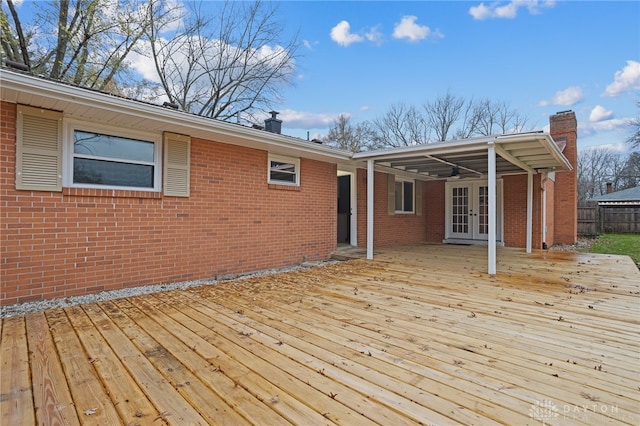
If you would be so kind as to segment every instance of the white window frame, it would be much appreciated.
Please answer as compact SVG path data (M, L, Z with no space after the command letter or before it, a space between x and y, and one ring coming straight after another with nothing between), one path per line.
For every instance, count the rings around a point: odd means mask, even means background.
M162 135L121 128L116 128L99 124L74 120L65 120L63 138L63 150L64 154L63 169L63 186L75 188L89 188L115 190L129 190L155 192L160 192L162 188ZM106 135L150 142L154 144L154 187L132 187L108 185L87 184L73 183L74 157L74 133L76 130L81 131L92 132Z
M416 206L415 204L416 200L415 195L416 188L416 184L414 179L403 178L395 175L395 183L402 183L402 194L400 194L402 197L401 204L404 209L404 202L405 198L404 189L404 183L408 182L412 184L411 196L412 198L412 211L398 210L396 208L395 213L398 214L414 214L416 210ZM399 194L395 191L395 187L394 185L395 199L397 203Z
M284 185L295 186L300 186L300 159L298 158L276 155L268 154L267 174L268 182L270 184ZM271 178L271 161L275 161L284 163L293 164L294 168L295 182L283 181Z

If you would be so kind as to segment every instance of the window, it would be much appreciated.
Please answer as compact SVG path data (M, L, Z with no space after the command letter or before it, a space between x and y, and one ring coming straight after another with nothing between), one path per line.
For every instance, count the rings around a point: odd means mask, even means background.
M269 155L269 172L268 183L290 185L299 185L300 181L300 160L293 158Z
M67 186L147 190L160 191L160 138L155 135L150 135L133 132L128 133L116 132L111 129L102 129L70 124L66 139L70 142L67 147L69 167L65 167Z
M414 213L414 180L399 180L396 176L395 185L395 211L398 213Z

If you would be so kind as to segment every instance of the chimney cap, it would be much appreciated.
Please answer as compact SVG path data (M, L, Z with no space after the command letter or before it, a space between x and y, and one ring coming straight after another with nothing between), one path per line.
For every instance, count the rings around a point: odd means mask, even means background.
M177 110L179 109L179 105L176 103L174 103L166 101L163 103L163 107L165 107Z
M270 110L271 118L275 119L280 112L273 110L271 112Z
M280 134L281 132L282 120L276 118L277 114L279 114L279 112L275 111L271 111L271 117L264 120L265 126L265 130L272 133Z

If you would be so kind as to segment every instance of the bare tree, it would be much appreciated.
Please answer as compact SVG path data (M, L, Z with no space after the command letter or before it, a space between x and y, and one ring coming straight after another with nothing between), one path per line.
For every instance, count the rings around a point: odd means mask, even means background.
M374 121L376 147L395 147L429 143L434 141L430 137L432 133L436 136L435 141L443 141L453 138L458 139L465 139L477 136L488 136L498 134L510 134L524 131L528 121L527 117L521 114L504 102L485 99L475 101L471 99L466 102L464 98L448 93L424 104L422 113L413 106L407 106L403 103L392 105L383 116Z
M220 4L206 3L206 8L200 3L188 3L190 9L182 27L172 34L168 33L162 22L154 22L147 34L150 42L150 57L154 63L166 95L183 109L200 115L227 120L242 114L252 120L255 112L271 109L280 99L280 89L285 85L292 84L299 44L296 37L283 43L281 39L282 26L276 19L276 8L259 1L252 3L226 1ZM216 11L214 5L220 6Z
M595 148L586 150L580 152L578 158L578 201L583 202L589 199L606 193L606 184L609 182L613 183L616 178L616 163L622 163L620 154L606 148Z
M420 144L428 143L429 139L429 127L426 119L414 106L407 106L402 103L398 103L391 106L387 112L373 122L374 138L374 146L379 148L386 147L391 147L410 146Z
M632 119L629 124L633 127L633 131L632 135L628 138L627 142L631 145L632 149L640 149L640 100L636 104L638 108L638 116Z
M28 53L28 41L32 35L24 33L21 22L16 10L15 5L12 0L7 0L7 5L15 26L13 29L4 9L0 9L0 38L3 56L10 60L24 64L30 69L30 59Z
M373 134L369 124L367 121L362 122L355 125L351 124L351 117L345 114L340 114L334 121L333 125L326 136L322 138L325 143L346 150L353 152L359 152L365 150L371 143Z
M467 139L477 134L477 129L478 129L482 113L481 109L477 107L476 103L472 99L466 102L459 126L456 130L454 137L457 139Z
M228 0L223 2L170 2L159 0L53 0L33 4L39 11L31 21L24 22L13 0L7 0L0 11L1 46L3 57L23 63L33 72L78 85L151 100L164 95L183 109L201 115L226 120L243 113L250 122L254 112L272 109L280 99L281 87L292 84L298 47L297 36L283 41L283 28L276 18L277 9L259 0L251 3ZM156 66L158 84L147 80L132 71L132 61L140 57L145 58Z
M630 153L620 173L618 190L636 187L636 186L640 185L640 151L636 151Z
M583 202L589 199L597 196L606 194L608 182L612 185L612 190L617 191L622 190L640 185L640 152L632 152L628 154L613 151L607 148L594 148L579 152L578 160L578 198L579 202Z
M135 52L149 24L149 11L153 5L153 1L134 0L126 2L114 0L65 0L36 3L40 10L34 16L32 21L24 22L12 0L7 0L11 23L3 9L1 13L3 54L11 60L23 63L32 71L50 78L100 90L108 90L115 91L129 81L126 76L129 70L127 61L131 54Z
M465 104L464 98L453 95L448 91L444 96L440 96L433 101L423 105L426 112L429 126L435 133L438 141L446 141L451 128L458 120Z
M500 104L487 99L482 99L475 108L478 116L477 135L482 136L487 136L499 133L500 113Z

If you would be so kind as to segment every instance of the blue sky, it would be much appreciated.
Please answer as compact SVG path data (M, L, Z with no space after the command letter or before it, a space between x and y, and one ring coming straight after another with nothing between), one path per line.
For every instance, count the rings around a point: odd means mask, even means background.
M379 117L393 104L401 102L418 106L448 92L467 98L486 98L507 103L529 118L529 125L539 129L547 129L549 116L556 112L570 109L576 112L579 124L579 149L604 145L617 149L626 149L624 142L632 130L625 124L639 113L635 102L640 101L640 2L634 1L516 1L447 1L384 2L380 1L324 2L290 1L279 2L279 13L289 31L297 31L304 44L295 86L283 91L284 103L278 107L283 121L283 133L304 138L309 131L312 138L325 133L339 113L349 114L354 122Z
M570 109L576 112L579 128L579 150L602 145L618 150L628 150L626 140L633 130L627 123L639 114L636 103L640 101L640 1L563 1L529 0L487 1L276 1L278 19L286 26L283 41L297 33L302 45L296 64L295 85L282 91L283 103L275 106L283 122L283 133L303 138L324 136L339 114L348 114L354 122L374 119L382 115L394 104L402 103L418 107L448 92L469 99L488 99L507 103L528 118L528 127L537 130L548 130L548 117L556 112ZM149 72L150 62L145 59L132 64L145 76ZM20 6L29 8L36 3L28 0L15 0ZM185 0L166 0L168 4L181 3Z

